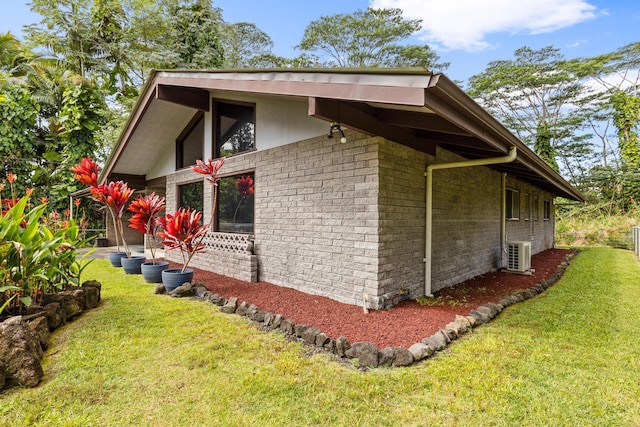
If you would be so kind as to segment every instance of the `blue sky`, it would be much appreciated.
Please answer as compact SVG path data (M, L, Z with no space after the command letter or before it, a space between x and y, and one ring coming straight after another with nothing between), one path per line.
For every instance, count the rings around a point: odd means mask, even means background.
M592 56L613 51L627 44L640 41L640 2L636 0L399 0L270 0L266 1L246 0L214 0L214 5L222 9L226 22L251 22L270 35L274 43L274 54L291 57L299 53L293 48L300 40L307 24L321 16L352 12L369 6L380 7L398 7L404 10L407 17L423 19L423 31L412 38L411 42L429 44L440 56L442 61L451 62L450 68L444 72L452 79L464 82L472 75L482 72L489 62L501 59L512 59L514 50L525 45L537 49L550 45L560 48L567 58ZM1 0L3 12L0 16L0 32L10 31L20 37L23 25L40 22L39 15L31 13L26 3L14 0Z

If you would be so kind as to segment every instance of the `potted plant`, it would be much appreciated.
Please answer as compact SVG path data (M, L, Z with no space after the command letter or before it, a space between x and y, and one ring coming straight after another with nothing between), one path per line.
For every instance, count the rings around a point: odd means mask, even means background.
M112 217L117 250L116 252L109 253L109 259L112 265L116 267L122 266L121 261L123 257L131 258L131 253L124 238L124 232L122 224L122 215L127 202L133 194L134 190L129 188L127 184L123 181L109 182L106 184L98 184L99 166L89 157L82 159L80 163L69 169L75 174L75 178L82 183L91 187L90 190L93 200L103 205L103 207L108 209ZM124 251L120 251L120 239L122 242Z
M142 262L140 266L141 272L144 278L147 283L159 283L162 281L161 276L162 271L168 268L169 263L165 261L157 261L155 256L157 247L158 216L161 211L165 209L165 198L157 195L154 192L145 196L141 196L130 204L128 208L133 214L129 221L129 227L137 230L148 237L149 246L150 247L152 262Z
M158 218L158 221L164 230L157 234L165 240L161 243L168 250L180 249L183 260L183 267L175 269L167 269L162 272L162 281L167 291L171 291L186 282L191 282L193 278L194 270L187 268L190 261L196 253L204 251L205 245L201 242L202 238L207 232L209 225L202 225L200 221L202 217L201 213L197 211L192 211L189 209L181 208L173 214L168 214L164 217Z
M199 224L203 214L189 209L181 208L172 215L168 214L163 218L158 218L158 223L165 229L157 235L165 239L162 243L167 250L180 249L183 257L183 269L167 269L162 272L162 281L169 292L186 282L191 282L193 278L193 269L187 269L188 264L196 253L205 251L205 247L202 240L213 223L217 200L217 193L216 189L219 181L218 172L226 159L222 157L214 161L210 158L205 162L201 160L196 160L196 165L191 167L195 172L207 176L206 180L212 185L212 209L209 223L205 225Z

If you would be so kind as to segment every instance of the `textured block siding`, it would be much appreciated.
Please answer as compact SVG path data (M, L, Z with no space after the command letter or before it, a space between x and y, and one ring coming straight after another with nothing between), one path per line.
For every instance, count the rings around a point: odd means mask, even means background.
M463 159L439 148L435 158L381 138L372 138L350 131L347 144L323 136L262 151L258 151L228 158L220 173L224 175L255 169L255 256L226 253L206 253L198 256L192 265L244 280L261 280L357 305L362 304L363 293L367 293L373 306L377 306L380 295L407 288L413 298L423 294L424 278L425 167L428 162L449 162ZM500 240L501 174L486 167L474 167L434 171L434 203L432 285L433 291L458 283L501 266ZM550 195L525 183L509 178L508 186L539 197L539 221L508 221L507 238L514 240L533 240L533 253L553 246L553 221L542 221L542 203ZM169 211L177 209L176 192L178 183L202 179L188 168L167 177L167 205ZM205 221L208 221L211 194L205 185ZM180 253L166 252L169 258L180 262Z
M433 178L432 291L448 287L496 268L500 266L501 196L501 174L486 167L477 167L434 170ZM435 163L443 163L464 160L461 158L438 148Z
M243 254L211 250L195 255L189 265L194 267L250 282L256 282L258 278L258 258L254 255ZM167 212L175 212L178 208L178 185L203 179L203 176L187 168L167 176L166 195ZM256 152L251 152L245 154L228 158L220 171L221 175L231 175L254 167ZM209 184L205 181L204 190L204 206L203 219L205 223L209 222L211 216L212 192ZM179 263L183 262L181 254L178 250L165 251L165 259ZM259 188L258 181L255 189Z
M424 282L425 210L425 167L427 163L427 155L389 141L382 140L379 153L380 183L379 211L380 221L378 280L380 284L376 296L402 290L409 290L411 297L417 297L424 294Z
M363 291L375 296L378 285L377 245L378 241L378 140L350 132L348 144L341 144L337 138L329 139L324 136L259 152L256 168L256 237L255 246L259 261L260 280L295 288L308 293L321 295L352 304L361 304Z
M520 220L507 220L506 227L506 241L532 241L532 255L554 247L555 225L555 215L553 207L553 195L534 186L511 177L507 177L507 187L513 189L520 191ZM534 195L538 197L538 221L534 220L533 206L530 208L530 220L524 220L524 193L530 194L530 203L533 204ZM543 200L549 200L551 203L551 220L544 220L543 211Z
M230 277L249 282L256 282L258 273L258 261L255 255L242 254L212 250L207 250L206 252L195 255L189 264L189 267L194 267L208 271L212 271ZM165 251L165 259L179 263L183 262L180 252L176 250L171 251Z

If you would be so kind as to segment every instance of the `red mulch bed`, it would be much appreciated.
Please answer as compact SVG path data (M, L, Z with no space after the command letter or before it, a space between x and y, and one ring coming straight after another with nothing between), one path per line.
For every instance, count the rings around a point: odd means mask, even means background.
M379 350L386 347L409 347L436 332L454 319L456 314L468 315L470 311L488 302L497 302L503 297L531 287L552 275L562 260L571 251L564 249L552 249L533 256L531 263L535 273L529 276L499 272L488 273L435 293L434 297L440 297L443 302L440 306L422 306L413 300L401 302L390 309L372 310L365 314L362 307L341 303L325 297L311 295L289 288L278 286L265 282L249 283L195 268L194 281L203 283L210 291L226 298L237 297L239 301L255 305L262 311L280 314L296 323L316 327L332 339L344 336L350 342L366 341L374 343Z

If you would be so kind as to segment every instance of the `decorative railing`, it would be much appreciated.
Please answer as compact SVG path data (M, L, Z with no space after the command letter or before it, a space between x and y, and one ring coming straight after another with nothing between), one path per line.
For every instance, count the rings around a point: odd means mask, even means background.
M206 249L253 255L254 243L254 235L232 233L212 232L208 232L204 237L202 241L205 245Z

